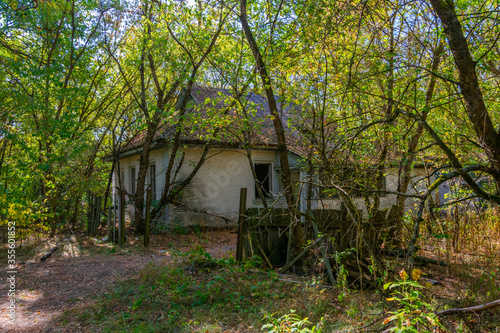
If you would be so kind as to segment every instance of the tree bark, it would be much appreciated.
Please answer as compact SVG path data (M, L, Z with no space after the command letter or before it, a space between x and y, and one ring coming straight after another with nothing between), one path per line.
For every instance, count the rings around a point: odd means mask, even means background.
M459 82L460 90L464 100L468 116L478 136L480 144L487 156L492 168L496 173L495 178L498 185L500 182L500 135L495 129L491 118L486 107L476 72L476 63L472 58L466 38L456 12L454 4L452 0L429 0L433 8L440 19L450 47L459 76Z
M416 150L420 139L424 130L424 125L419 122L415 134L410 139L408 145L408 151L406 155L402 160L400 164L400 168L397 192L406 193L411 179L412 166L416 156ZM399 229L401 221L404 215L404 206L407 197L399 194L396 199L396 204L391 209L387 218L391 226L395 226L389 233L389 240L393 237L394 233ZM435 76L431 76L427 89L425 99L425 105L421 115L422 120L426 120L428 115L435 88L436 78ZM442 54L444 50L444 43L441 42L435 52L433 58L431 66L431 71L436 72L439 66Z
M145 64L146 52L145 48L149 38L144 39L141 53L141 59L139 67L141 88L140 105L147 123L146 137L143 144L142 151L139 158L139 169L137 179L136 192L131 194L134 195L134 200L135 214L134 212L135 230L137 234L144 234L145 230L144 209L144 199L146 180L149 163L150 152L152 143L158 127L159 117L160 112L158 111L154 113L151 120L146 97ZM158 93L157 104L159 110L162 110L164 106L161 102L163 97L163 92L161 88L156 92ZM151 66L152 72L156 79L156 74L152 65ZM149 34L150 29L148 24L147 29ZM148 10L146 6L146 11Z
M201 157L191 174L183 181L175 189L171 190L177 173L180 167L172 174L175 159L180 146L183 128L183 120L190 94L198 71L201 67L212 51L222 31L222 28L230 12L229 10L223 18L221 13L221 22L211 39L207 49L203 53L199 60L195 63L192 54L188 53L192 63L192 69L189 77L187 81L187 85L184 98L179 109L179 119L176 130L174 139L174 143L165 175L165 185L158 203L153 209L151 213L151 220L160 217L165 207L183 188L189 184L204 163L206 159L211 141L205 146ZM181 79L185 73L183 71L183 75L180 75L173 87L164 99L163 105L174 96L175 92L181 83ZM153 62L150 59L150 67L153 73L155 73ZM179 42L168 28L172 37L179 43ZM154 76L155 82L157 82L157 77ZM187 49L181 45L184 50Z
M241 0L240 4L241 6L240 21L245 35L255 60L257 71L259 72L266 95L272 120L276 135L278 152L279 152L282 179L284 187L284 194L289 208L293 211L295 210L295 203L293 189L291 179L291 173L288 161L288 152L285 132L278 108L273 90L271 79L268 73L258 45L255 40L247 20L247 11L246 0Z
M281 166L281 173L284 190L283 191L287 205L292 214L293 218L291 225L293 229L294 247L297 253L300 249L305 239L304 233L300 223L293 187L290 168L288 160L288 150L286 140L286 136L283 124L280 117L280 113L278 109L271 79L269 75L263 58L258 45L253 35L247 20L247 0L240 0L240 20L242 27L244 33L250 48L253 54L257 70L260 75L262 83L268 103L272 121L276 136L278 153Z
M486 310L497 306L500 306L500 299L495 301L484 304L471 307L463 308L456 308L443 310L436 313L437 316L443 316L462 313L475 313L477 312Z

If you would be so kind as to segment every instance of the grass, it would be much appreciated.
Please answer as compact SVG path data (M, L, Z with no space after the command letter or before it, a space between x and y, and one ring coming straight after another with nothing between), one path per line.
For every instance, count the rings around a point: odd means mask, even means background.
M200 247L205 243L200 242L184 252L169 251L175 256L168 265L152 263L139 272L138 277L121 282L105 295L101 295L89 305L77 307L64 313L60 321L69 325L77 323L87 332L262 332L263 326L272 327L269 332L294 318L297 322L308 323L309 328L316 326L323 328L323 332L346 332L382 329L382 322L398 309L397 304L387 301L389 295L380 289L363 291L324 286L326 281L319 277L302 278L297 276L292 278L295 282L290 282L274 271L259 269L263 261L258 257L239 266L232 258L215 260ZM500 263L492 258L491 243L484 252L468 253L449 250L446 259L451 261L451 267L421 267L424 277L442 280L444 285L426 287L418 300L430 305L436 311L447 308L476 305L500 297L498 274ZM494 332L500 321L500 308L482 313L479 321L475 315L445 318L442 322L449 331L462 332ZM451 239L442 239L441 249L449 249ZM392 261L392 267L402 266L404 262ZM137 251L131 248L130 253Z
M262 326L267 323L264 318L281 316L293 308L300 317L307 317L311 324L320 322L322 317L331 318L338 316L342 308L338 301L335 289L306 283L291 283L282 281L274 271L265 271L256 269L252 266L259 261L250 261L245 265L236 265L232 259L214 260L198 246L186 254L177 254L181 264L162 266L151 264L141 271L138 278L121 283L110 293L100 298L92 307L75 309L64 313L62 320L75 318L91 331L98 329L104 332L225 332L231 329L239 329L246 332L259 331ZM325 325L333 326L334 322L326 320Z
M307 327L321 326L324 332L349 332L387 329L392 322L383 327L382 322L395 312L405 316L402 306L386 300L391 296L381 288L361 291L350 289L324 286L327 282L322 276L293 276L291 280L273 271L260 269L263 261L258 257L239 266L230 258L215 260L201 246L227 238L221 234L205 234L197 235L156 235L151 239L155 246L151 253L161 249L160 256L167 250L173 257L167 263L151 264L141 270L136 278L120 282L106 293L65 312L58 322L62 330L70 330L77 325L78 331L98 332L262 332L262 326L272 327L267 331L284 332L276 329L291 319L301 323L309 323ZM498 258L500 251L500 214L482 215L469 214L461 221L441 219L423 227L419 254L448 262L446 268L433 265L421 267L422 277L442 281L441 285L431 286L421 281L424 286L418 300L430 305L432 312L454 307L465 307L488 302L500 298L500 262ZM500 324L500 307L477 314L448 317L441 319L448 332L496 332ZM142 253L141 237L122 247L102 243L85 237L78 240L83 255L102 254L127 256ZM387 267L394 276L383 282L394 282L400 269L404 266L404 259L387 259Z

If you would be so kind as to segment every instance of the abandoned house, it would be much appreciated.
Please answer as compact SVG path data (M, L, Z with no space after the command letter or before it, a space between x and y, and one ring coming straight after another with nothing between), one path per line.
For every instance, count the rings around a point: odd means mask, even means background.
M189 113L201 116L192 120L182 139L178 152L175 156L175 179L169 182L181 181L189 176L200 158L207 140L199 133L207 133L211 129L203 128L196 128L192 125L215 119L226 122L216 139L212 140L207 159L191 181L176 198L176 203L169 203L162 212L161 220L172 225L198 225L221 227L235 224L238 218L240 188L247 188L247 208L262 207L262 203L257 191L250 163L252 163L257 179L260 183L268 204L281 208L286 207L285 199L280 196L282 185L279 179L280 164L274 129L269 117L269 108L265 97L251 93L242 98L246 104L237 111L231 110L224 114L224 108L229 104L230 90L194 86L189 96ZM119 178L128 195L126 213L126 219L133 219L134 210L132 200L135 191L143 136L139 134L120 148L118 163L113 176L115 195L120 187ZM146 184L152 191L153 207L159 199L165 186L166 172L172 152L173 127L163 126L156 133L152 146ZM292 172L292 178L300 189L299 209L304 211L306 206L306 191L302 183L297 181L306 179L306 172L302 170L301 157L306 155L297 136L288 128L289 162ZM339 209L339 197L316 194L313 199L311 209ZM385 182L385 189L394 191L397 186L397 175L388 170ZM290 117L294 110L279 103L283 123L287 124ZM395 203L395 195L386 195L381 198L381 208L389 207ZM242 130L246 117L250 117L255 128ZM354 199L359 209L363 209L363 198L359 196ZM421 175L424 169L414 169L415 176ZM411 200L407 200L407 205L411 207L415 203ZM246 149L246 143L253 148Z
M255 187L254 179L247 153L251 153L251 159L257 179L261 184L265 197L279 207L285 205L285 200L279 198L280 187L279 174L280 164L274 131L268 116L269 112L266 98L256 94L248 94L244 99L249 110L249 117L260 120L260 124L250 136L242 139L238 125L244 117L238 117L233 110L227 115L228 125L212 143L207 158L193 179L176 198L177 204L170 203L164 210L161 219L175 225L187 225L226 226L235 222L238 217L240 188L248 188L246 207L257 207L263 205ZM159 130L154 140L150 154L150 163L146 183L152 191L153 206L161 196L165 182L166 172L172 150L172 139L174 131L170 128L164 128ZM120 149L119 165L114 174L114 191L119 188L117 172L120 172L120 178L129 197L126 212L127 219L132 219L134 211L130 195L134 195L139 167L139 155L142 150L140 134ZM191 113L195 112L201 115L202 120L217 117L225 118L222 110L226 103L224 99L232 95L228 90L194 86L189 97ZM174 182L188 177L201 157L206 141L190 127L182 139L181 146L176 156L175 166L178 170ZM301 156L292 150L289 153L289 163L295 179L300 179L299 163ZM285 108L282 113L285 123L289 109ZM248 141L252 148L248 150L243 146Z

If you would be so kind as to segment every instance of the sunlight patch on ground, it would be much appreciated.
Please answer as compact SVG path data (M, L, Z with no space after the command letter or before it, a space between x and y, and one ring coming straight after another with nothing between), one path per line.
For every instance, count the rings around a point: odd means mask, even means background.
M8 331L9 329L24 330L33 330L47 324L53 317L54 313L48 313L37 309L37 304L39 304L43 298L41 291L26 290L19 290L16 299L16 320L14 325L10 324L8 314L6 311L8 303L4 302L0 304L0 331ZM31 320L23 320L23 317L29 317Z
M27 306L41 299L42 298L42 294L38 291L34 290L20 290L18 294L17 301L17 305L20 306Z
M75 237L74 236L67 240L69 241L63 243L61 248L63 257L78 257L81 255L81 251L79 247Z

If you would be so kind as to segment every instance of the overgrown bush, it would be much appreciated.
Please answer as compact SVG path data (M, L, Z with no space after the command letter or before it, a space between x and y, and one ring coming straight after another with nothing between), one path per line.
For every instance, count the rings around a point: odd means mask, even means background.
M393 290L390 298L386 298L388 302L397 302L398 308L396 311L392 311L390 316L386 318L383 323L386 324L391 322L395 322L396 326L391 328L391 332L413 332L418 333L433 332L436 328L445 329L434 312L433 306L423 300L422 293L418 290L425 287L417 282L420 279L421 271L415 268L411 273L413 280L410 280L408 275L403 269L400 273L400 280L396 282L390 282L384 285L384 290Z
M296 310L291 310L289 314L282 315L281 317L277 318L272 314L264 313L264 321L269 322L262 326L262 330L268 333L286 333L290 332L303 333L321 333L323 330L323 317L316 325L312 325L308 318L302 318L294 311Z

